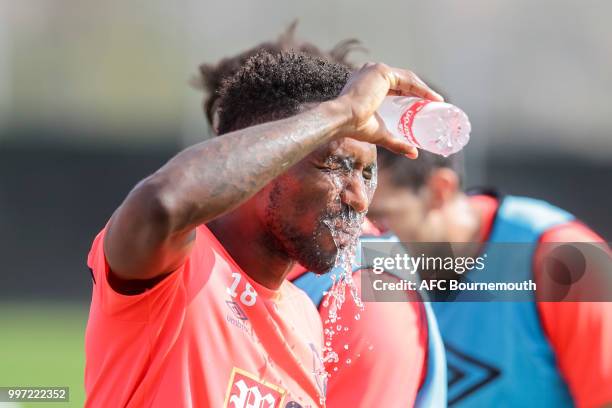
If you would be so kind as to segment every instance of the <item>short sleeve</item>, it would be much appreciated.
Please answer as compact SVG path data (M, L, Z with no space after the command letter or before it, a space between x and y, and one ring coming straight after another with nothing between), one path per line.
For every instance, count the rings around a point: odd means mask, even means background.
M160 313L162 308L176 300L178 291L185 291L184 284L184 271L189 268L191 263L189 258L179 269L169 275L152 288L136 295L125 295L117 292L109 285L108 278L110 268L105 256L103 242L106 231L106 227L95 238L88 256L87 264L92 273L94 283L92 291L92 309L121 320L146 322L152 314Z
M538 307L545 332L555 353L559 368L569 387L578 407L598 407L612 402L612 302L539 302ZM571 222L547 231L539 242L604 242L600 237L580 222ZM536 253L535 262L536 275L541 273L541 260L545 258L541 246Z

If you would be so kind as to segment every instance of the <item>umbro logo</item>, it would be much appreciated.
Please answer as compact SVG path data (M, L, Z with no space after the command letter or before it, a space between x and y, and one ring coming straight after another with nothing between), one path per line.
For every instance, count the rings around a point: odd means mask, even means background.
M488 363L468 355L445 342L448 370L448 402L450 407L467 397L475 393L492 382L499 377L501 373L499 369Z
M226 303L232 312L233 312L234 316L240 320L248 320L248 318L244 312L240 307L235 301L228 300Z

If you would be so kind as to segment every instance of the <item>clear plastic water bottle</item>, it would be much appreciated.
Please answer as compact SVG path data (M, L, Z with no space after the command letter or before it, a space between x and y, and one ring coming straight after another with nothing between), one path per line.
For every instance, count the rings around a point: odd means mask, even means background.
M451 104L426 100L414 97L394 96L387 96L377 111L389 131L397 137L405 138L408 142L414 146L446 157L459 151L468 143L471 129L471 125L467 116L463 111Z

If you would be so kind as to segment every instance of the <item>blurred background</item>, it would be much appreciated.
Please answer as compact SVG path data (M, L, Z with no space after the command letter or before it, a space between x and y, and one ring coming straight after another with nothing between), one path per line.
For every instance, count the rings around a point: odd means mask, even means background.
M0 0L0 327L0 385L71 386L71 406L83 405L83 338L92 283L84 261L93 238L137 180L154 171L180 149L210 136L201 108L202 95L187 84L201 62L213 62L266 40L275 39L295 18L299 18L298 37L328 49L344 38L359 38L370 52L353 54L353 62L375 60L412 69L470 115L473 130L471 143L466 150L466 186L493 185L503 192L544 198L574 213L609 241L612 237L612 136L612 106L609 93L612 89L612 2L602 1L533 1L439 0L435 2L377 0L316 0L298 3L266 0L221 2L187 0L182 2L159 1Z

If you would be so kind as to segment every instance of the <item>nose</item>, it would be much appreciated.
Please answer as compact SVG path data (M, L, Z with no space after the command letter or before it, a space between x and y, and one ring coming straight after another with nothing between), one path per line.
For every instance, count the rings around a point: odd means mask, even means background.
M342 202L350 206L359 213L367 211L369 204L369 200L366 187L361 177L353 177L347 183L342 191L341 196Z

